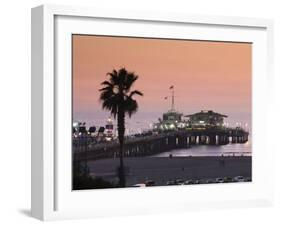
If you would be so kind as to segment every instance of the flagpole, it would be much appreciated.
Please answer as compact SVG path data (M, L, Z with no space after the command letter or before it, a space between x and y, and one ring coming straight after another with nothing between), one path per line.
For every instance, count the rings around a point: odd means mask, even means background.
M174 86L171 86L170 89L172 89L172 102L171 111L175 111L174 100Z
M172 111L174 111L174 87L172 90Z

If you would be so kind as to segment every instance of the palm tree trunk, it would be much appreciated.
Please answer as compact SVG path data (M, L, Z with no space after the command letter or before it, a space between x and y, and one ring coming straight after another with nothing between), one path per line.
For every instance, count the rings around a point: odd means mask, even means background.
M118 135L120 147L119 151L120 165L118 172L119 180L119 186L121 187L125 187L126 183L125 178L124 166L123 155L124 137L125 129L125 115L123 110L119 110L121 111L118 111Z

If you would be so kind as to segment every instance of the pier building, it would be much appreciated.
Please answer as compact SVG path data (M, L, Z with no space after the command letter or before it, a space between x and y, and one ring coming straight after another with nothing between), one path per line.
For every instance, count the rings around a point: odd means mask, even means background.
M217 126L222 127L224 122L224 118L228 117L227 116L213 111L211 110L200 110L202 111L192 114L184 116L186 117L190 120L188 120L191 127L215 127Z

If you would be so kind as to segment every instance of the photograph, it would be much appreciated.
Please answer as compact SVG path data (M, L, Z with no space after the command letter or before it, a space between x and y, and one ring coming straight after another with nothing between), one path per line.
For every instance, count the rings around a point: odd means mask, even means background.
M132 188L179 185L186 186L203 186L207 184L234 183L252 182L252 42L237 42L146 37L137 37L72 34L72 130L70 134L72 143L72 190L120 188Z

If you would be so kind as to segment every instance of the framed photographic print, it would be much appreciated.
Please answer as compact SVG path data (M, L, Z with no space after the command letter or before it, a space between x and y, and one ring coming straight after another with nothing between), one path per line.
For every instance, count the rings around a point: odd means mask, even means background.
M270 113L270 102L272 51L272 24L271 20L244 18L188 15L165 13L161 15L150 12L128 12L45 5L32 9L32 216L43 220L137 214L180 211L192 209L237 207L267 205L272 202L272 180L270 176L272 169L272 152L266 139L267 130L266 119Z

